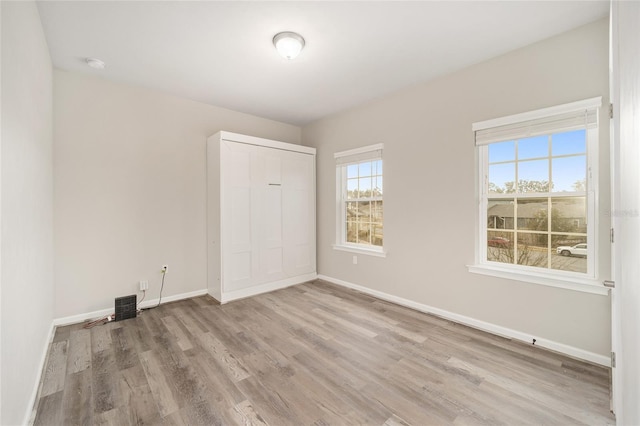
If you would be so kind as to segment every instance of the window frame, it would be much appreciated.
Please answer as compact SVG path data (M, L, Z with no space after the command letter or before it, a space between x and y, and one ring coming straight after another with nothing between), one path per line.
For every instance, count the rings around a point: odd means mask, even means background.
M476 194L478 206L475 239L475 264L467 266L470 272L580 291L597 294L607 294L607 290L599 280L598 262L600 245L598 240L600 221L598 213L599 197L598 185L599 181L598 164L599 138L599 116L602 98L599 97L481 122L473 123L472 128L474 132L481 130L490 130L497 127L521 124L577 111L595 110L595 128L585 125L586 149L586 169L587 187L585 191L567 193L566 197L585 196L587 201L587 273L576 272L491 261L487 259L488 239L487 207L490 199L501 198L546 198L551 201L562 197L559 192L533 193L518 193L503 195L488 192L489 166L489 145L500 141L476 143L476 157L477 177ZM564 130L552 129L539 134L550 135L560 133ZM552 236L552 231L547 230L547 235ZM553 158L550 152L548 159Z
M383 161L384 164L383 156L384 144L379 143L345 151L337 152L333 155L336 160L336 236L333 249L338 250L380 257L386 257L386 252L384 248L384 230L383 233L383 245L379 246L371 244L363 244L348 242L346 236L346 213L347 201L384 201L384 188L383 195L379 197L371 197L364 199L347 200L347 175L346 171L348 166L365 162ZM384 165L383 167L382 178L384 183ZM383 231L384 229L384 218L383 220Z

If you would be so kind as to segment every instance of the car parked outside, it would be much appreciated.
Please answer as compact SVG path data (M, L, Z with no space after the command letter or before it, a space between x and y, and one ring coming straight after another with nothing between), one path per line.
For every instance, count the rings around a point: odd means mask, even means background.
M502 237L492 237L494 238L488 239L487 243L489 247L502 247L500 248L508 247L510 243L511 242L507 239Z
M556 249L558 254L565 256L582 256L587 257L587 243L581 243L573 246L560 246Z

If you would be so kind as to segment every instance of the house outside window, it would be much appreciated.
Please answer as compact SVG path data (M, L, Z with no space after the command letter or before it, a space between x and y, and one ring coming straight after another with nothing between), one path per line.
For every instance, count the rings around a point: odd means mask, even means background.
M333 154L336 160L336 240L335 249L357 252L379 256L384 255L383 244L384 239L383 212L383 162L382 158L383 144L377 144Z
M498 271L508 271L565 281L592 283L597 278L596 263L598 250L597 231L597 187L598 113L602 98L596 98L473 124L477 149L479 195L477 265Z

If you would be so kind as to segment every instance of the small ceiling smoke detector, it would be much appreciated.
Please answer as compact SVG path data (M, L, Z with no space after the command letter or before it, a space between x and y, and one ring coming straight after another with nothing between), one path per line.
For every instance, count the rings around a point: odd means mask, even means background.
M86 58L86 62L88 66L93 68L96 69L104 69L105 67L105 63L101 60L94 58Z
M273 39L273 44L280 55L289 60L295 59L301 52L305 45L305 41L302 36L294 32L282 32L275 35Z

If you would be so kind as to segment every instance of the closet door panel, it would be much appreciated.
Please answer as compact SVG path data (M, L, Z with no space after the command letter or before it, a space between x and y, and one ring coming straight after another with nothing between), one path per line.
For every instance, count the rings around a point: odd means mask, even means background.
M261 258L265 273L270 281L276 275L283 273L283 234L282 211L282 190L280 186L267 186L264 191L263 218L262 232L264 236L261 249Z
M252 276L252 255L251 232L251 189L240 187L230 187L230 207L229 248L230 276L231 282L237 282L245 280L250 280Z
M256 157L251 146L225 141L224 146L225 153L224 157L223 180L223 215L226 226L222 226L223 242L223 267L226 272L223 284L225 291L237 290L253 285L259 271L258 254L255 239L256 230L255 221L258 201L256 167Z
M281 150L266 148L258 148L259 155L263 163L264 169L264 180L262 188L263 197L261 207L261 233L260 250L261 264L264 280L266 282L280 279L284 277L283 251L283 197L282 174L283 158Z
M314 189L314 181L313 177L314 169L313 156L298 153L286 152L285 156L287 159L283 168L283 220L285 224L285 268L287 276L294 276L315 271L315 241L313 237L315 233Z

